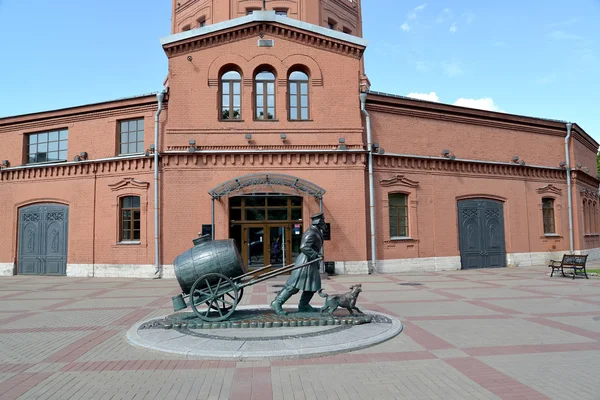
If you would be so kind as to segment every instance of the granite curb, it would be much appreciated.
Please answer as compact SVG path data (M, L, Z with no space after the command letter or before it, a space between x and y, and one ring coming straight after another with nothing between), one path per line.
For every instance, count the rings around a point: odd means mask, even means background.
M328 333L324 331L322 336L307 338L289 339L266 338L263 342L251 342L243 339L237 340L223 340L191 336L174 329L138 331L141 325L157 318L145 319L137 323L128 330L127 337L132 345L152 351L157 351L186 356L190 359L251 361L262 360L284 360L327 356L361 349L376 345L397 336L403 329L403 325L398 319L386 314L369 310L363 310L367 313L379 315L390 319L392 324L373 323L353 326L349 329ZM270 309L268 305L258 305L256 306L240 306L239 309ZM282 336L285 336L285 328L269 328L270 332L282 329ZM251 334L255 335L260 334L255 328ZM310 332L313 327L305 327L306 331Z

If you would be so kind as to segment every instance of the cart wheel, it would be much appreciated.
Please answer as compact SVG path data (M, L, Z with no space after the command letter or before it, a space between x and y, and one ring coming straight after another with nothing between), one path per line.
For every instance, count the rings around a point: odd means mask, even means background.
M220 301L218 301L219 308L220 308L223 313L227 312L231 309L231 305L223 301L222 299L228 300L230 303L234 301L234 296L229 291L222 296L219 297ZM237 303L238 305L241 301L243 296L244 289L239 287L238 292L238 297ZM211 307L208 301L205 303L207 307ZM212 309L216 311L216 306L214 305L213 304Z
M194 284L190 292L191 304L192 309L201 320L208 322L216 322L223 321L229 318L234 311L239 301L239 293L240 291L230 278L218 273L212 273L201 276ZM196 308L201 304L206 304L207 310Z

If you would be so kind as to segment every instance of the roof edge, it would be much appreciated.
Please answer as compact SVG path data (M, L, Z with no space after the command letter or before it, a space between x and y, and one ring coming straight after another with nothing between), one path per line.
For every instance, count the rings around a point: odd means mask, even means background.
M117 99L85 104L57 109L48 110L2 117L0 117L0 126L15 124L36 120L83 113L90 112L126 106L132 106L156 102L157 91L152 93Z
M354 44L360 46L367 47L368 41L362 38L319 26L280 15L276 15L275 11L254 11L252 14L206 26L170 35L160 39L161 46L163 46L209 34L255 22L274 22L300 29Z
M418 109L425 111L440 112L474 118L487 119L552 129L564 129L566 135L566 121L546 119L538 117L534 117L493 111L483 110L453 105L423 100L397 95L372 91L368 93L367 101L373 104L380 103L386 103L390 105L403 106ZM582 134L595 144L599 144L579 126L574 124Z

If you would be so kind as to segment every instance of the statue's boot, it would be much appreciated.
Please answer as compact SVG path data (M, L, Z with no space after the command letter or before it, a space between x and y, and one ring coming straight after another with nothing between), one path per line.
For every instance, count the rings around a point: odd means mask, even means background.
M298 308L298 312L317 312L320 310L309 305L309 303L313 296L315 292L309 291L303 291L299 304Z
M271 304L271 308L279 315L284 316L288 314L282 309L282 305L295 293L291 287L286 286L276 297Z

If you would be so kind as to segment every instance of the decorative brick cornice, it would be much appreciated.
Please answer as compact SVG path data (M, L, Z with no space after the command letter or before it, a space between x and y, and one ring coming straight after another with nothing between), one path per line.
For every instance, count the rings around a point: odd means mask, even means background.
M572 172L572 176L575 181L588 185L590 188L597 191L600 184L600 181L594 177L582 171L578 170L573 170Z
M87 176L119 173L150 172L153 170L153 157L141 157L139 158L116 159L73 163L71 162L58 165L38 166L30 168L22 168L6 169L0 170L0 182L54 179L83 178Z
M401 186L412 188L416 188L419 186L419 182L410 180L403 175L398 174L390 178L382 180L380 180L380 185L384 187Z
M582 198L595 201L598 201L599 197L598 190L592 190L584 188L580 192Z
M259 151L286 151L290 152L299 151L331 151L339 149L337 145L233 145L229 146L196 146L196 152L227 151L231 151L242 152L246 151L250 152ZM190 145L179 145L177 146L167 146L167 151L189 151ZM363 150L363 145L347 145L347 150Z
M362 57L365 47L315 33L305 31L292 27L280 24L276 22L253 22L248 24L237 26L232 28L163 45L163 47L168 57L184 54L195 51L249 38L258 38L260 33L271 36L299 42L305 45L314 47L360 59Z
M557 188L557 187L552 184L548 184L548 185L536 189L537 194L552 194L560 196L562 195L562 189Z
M366 161L366 153L310 153L279 153L278 154L268 153L232 154L206 154L184 153L163 153L162 158L162 164L165 168L188 167L233 166L284 166L288 167L299 166L344 166L348 167L353 166L364 168Z
M112 191L117 191L130 188L147 190L149 186L149 182L144 182L128 177L130 178L125 178L118 182L114 184L108 184Z
M452 175L455 176L466 176L471 175L487 177L507 179L507 178L516 179L566 181L566 175L564 170L539 168L516 165L472 162L468 162L457 160L418 158L378 155L374 161L374 165L379 171L399 169L403 171L411 170L418 172Z

